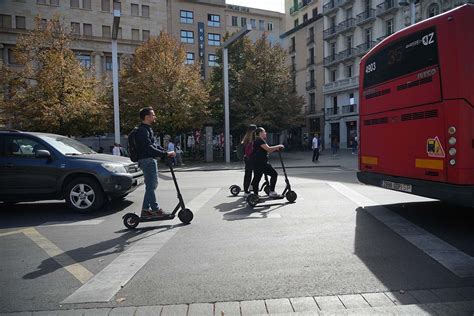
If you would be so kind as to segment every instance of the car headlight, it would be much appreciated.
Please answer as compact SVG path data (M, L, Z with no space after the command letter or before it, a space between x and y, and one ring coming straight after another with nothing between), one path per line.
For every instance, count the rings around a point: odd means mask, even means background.
M110 172L115 173L127 173L127 171L124 166L125 165L109 163L105 163L101 165Z

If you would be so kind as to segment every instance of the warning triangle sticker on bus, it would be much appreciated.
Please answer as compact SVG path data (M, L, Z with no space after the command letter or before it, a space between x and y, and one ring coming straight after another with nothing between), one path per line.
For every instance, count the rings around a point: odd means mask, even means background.
M427 153L429 157L434 157L443 158L445 157L445 153L440 141L438 137L436 136L437 137L427 139Z

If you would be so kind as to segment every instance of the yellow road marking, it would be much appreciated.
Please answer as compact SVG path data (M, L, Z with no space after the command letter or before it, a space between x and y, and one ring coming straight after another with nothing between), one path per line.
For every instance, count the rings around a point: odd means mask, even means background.
M87 282L93 275L92 273L80 264L75 262L71 257L66 254L59 248L50 241L44 236L38 232L35 228L31 227L23 229L4 233L0 233L0 237L20 233L24 233L28 237L47 253L50 257L63 267L77 279L83 284Z

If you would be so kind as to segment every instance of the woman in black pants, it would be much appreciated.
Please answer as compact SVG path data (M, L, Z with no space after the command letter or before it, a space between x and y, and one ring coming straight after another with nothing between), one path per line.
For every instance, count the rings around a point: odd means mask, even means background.
M253 152L254 174L254 178L252 182L253 190L256 195L258 195L259 189L259 183L263 174L270 176L270 197L277 197L278 195L275 191L276 184L278 175L274 168L268 162L268 154L279 150L284 148L284 145L281 144L273 146L269 146L266 142L266 137L267 137L265 129L262 127L260 127L255 130L256 135L256 139L254 142Z
M248 126L248 127L245 135L241 143L244 145L244 155L245 171L243 187L244 189L244 194L246 195L250 194L249 189L252 177L253 165L252 152L253 154L253 143L255 139L255 130L257 129L257 125L252 124Z

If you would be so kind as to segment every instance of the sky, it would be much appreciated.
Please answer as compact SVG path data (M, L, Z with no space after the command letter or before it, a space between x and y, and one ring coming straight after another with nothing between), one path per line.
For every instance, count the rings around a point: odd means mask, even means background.
M276 11L283 13L284 13L284 0L226 0L226 4L230 4L249 7L254 8L269 10Z

